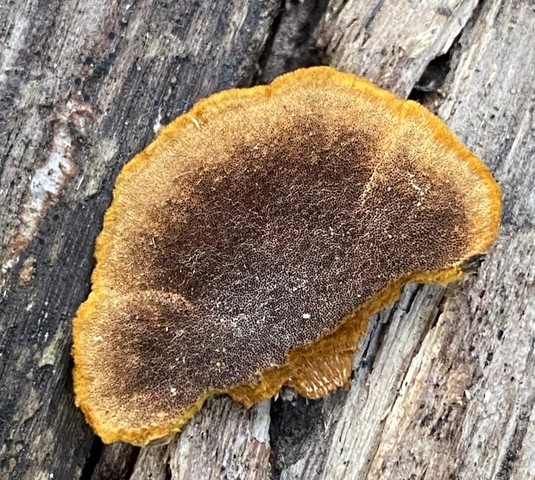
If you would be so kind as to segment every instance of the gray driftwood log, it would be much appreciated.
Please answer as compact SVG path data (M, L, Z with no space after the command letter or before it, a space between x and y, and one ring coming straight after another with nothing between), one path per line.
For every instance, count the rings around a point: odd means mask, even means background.
M98 2L5 0L0 6L0 478L29 479L326 479L535 479L535 5L532 0L430 0L426 1L298 0L169 1L141 0ZM195 100L225 88L265 82L284 71L323 62L364 76L404 97L411 96L432 109L492 168L503 189L505 209L501 237L475 277L445 288L409 286L398 303L373 318L355 361L351 389L311 403L285 390L278 399L262 403L248 411L226 398L213 398L171 444L140 449L121 444L106 446L93 436L73 402L70 372L70 319L88 292L94 241L99 232L115 176L123 164L153 138L158 128L191 107Z

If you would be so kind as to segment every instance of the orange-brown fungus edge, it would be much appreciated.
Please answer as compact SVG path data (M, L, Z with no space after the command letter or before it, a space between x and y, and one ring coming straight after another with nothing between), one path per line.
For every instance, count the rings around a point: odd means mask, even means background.
M77 404L105 443L121 440L142 446L178 432L212 394L225 393L246 406L275 395L285 383L308 398L318 398L349 382L352 356L366 328L369 316L397 298L405 282L444 283L463 277L463 266L488 251L498 234L501 212L501 193L488 168L457 140L441 120L416 103L401 100L361 78L326 67L299 70L278 78L271 85L222 92L200 102L162 130L155 141L125 165L117 179L112 203L105 216L103 229L97 240L91 294L77 312L73 325L74 386Z

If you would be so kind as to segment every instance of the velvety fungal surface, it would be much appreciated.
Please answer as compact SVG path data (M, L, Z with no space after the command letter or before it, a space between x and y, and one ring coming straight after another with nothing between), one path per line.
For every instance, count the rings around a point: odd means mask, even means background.
M202 101L163 130L155 141L126 165L117 180L113 199L97 242L92 291L74 320L75 399L98 434L107 442L122 440L141 445L179 430L211 394L228 393L246 405L275 394L285 382L312 399L348 382L353 354L370 314L394 299L406 281L450 281L463 275L463 267L487 252L498 232L500 213L500 190L486 167L463 146L438 118L414 102L402 101L362 79L327 68L313 68L284 75L269 86L223 92Z

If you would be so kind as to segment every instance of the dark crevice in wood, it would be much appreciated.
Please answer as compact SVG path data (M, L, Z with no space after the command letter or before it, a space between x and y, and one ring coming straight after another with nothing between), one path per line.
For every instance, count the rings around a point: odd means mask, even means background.
M455 44L455 41L449 51L433 59L428 65L418 81L414 86L409 95L409 99L416 101L430 108L434 105L436 100L441 98L443 94L441 89L451 68L450 64L452 57L452 50Z
M410 92L408 98L417 102L423 105L435 113L437 112L447 93L442 89L446 85L446 80L451 71L454 70L458 62L458 57L457 53L462 50L462 40L465 30L472 29L480 14L483 1L475 6L469 19L453 41L448 50L443 54L431 59L424 71Z
M324 400L311 401L290 392L290 399L285 399L288 392L283 391L277 400L273 401L271 407L271 420L269 432L271 452L270 462L272 467L271 480L279 480L283 471L305 456L306 446L316 436L319 442L324 434L322 408Z
M171 466L168 460L165 463L165 480L172 480L172 473Z
M282 0L278 8L278 10L274 18L267 38L265 42L264 47L259 56L257 71L253 79L253 85L269 83L264 81L262 74L265 69L269 59L273 52L274 42L279 31L282 19L285 14L286 4L286 0Z
M433 313L430 315L429 322L429 330L435 327L439 319L444 313L447 309L447 303L449 299L450 295L446 295L446 289L443 289L437 306ZM437 294L438 296L438 291Z
M101 454L91 476L91 480L126 480L130 478L134 470L135 465L140 452L140 448L122 443L116 443L111 445L107 445L102 449Z
M279 13L273 23L271 33L259 62L259 70L255 80L256 85L270 83L273 79L282 74L296 69L325 64L324 55L317 45L315 34L316 29L327 10L328 0L313 0L306 2L295 0L284 0L280 7Z
M92 443L89 456L84 464L80 478L80 480L91 480L99 462L103 452L104 448L104 444L99 438L95 436Z
M364 371L368 375L372 372L374 363L377 355L383 342L383 340L388 329L388 325L390 321L390 315L384 319L379 315L371 318L369 324L368 342L361 347L360 361L358 365L358 371ZM351 379L354 379L356 369L353 370L351 374Z

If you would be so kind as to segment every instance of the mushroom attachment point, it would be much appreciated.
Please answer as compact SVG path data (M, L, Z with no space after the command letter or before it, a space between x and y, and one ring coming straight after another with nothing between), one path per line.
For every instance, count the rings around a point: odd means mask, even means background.
M284 384L309 398L319 398L338 387L348 385L352 358L371 314L398 298L401 286L408 282L449 282L472 270L494 242L500 226L501 191L486 166L465 147L437 117L415 102L401 100L363 79L325 67L296 70L265 86L225 91L198 102L192 109L163 129L154 142L125 165L117 179L112 200L97 241L91 293L76 314L73 327L74 385L77 402L91 425L106 443L121 440L141 446L179 431L212 394L227 394L246 406L275 395Z

